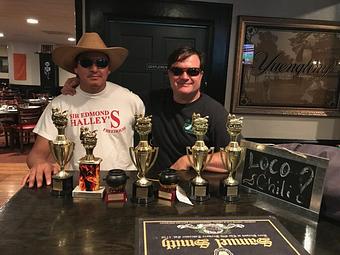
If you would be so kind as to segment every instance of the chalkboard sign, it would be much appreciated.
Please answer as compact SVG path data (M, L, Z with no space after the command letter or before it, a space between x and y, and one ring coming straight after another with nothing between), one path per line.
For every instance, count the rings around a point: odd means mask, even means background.
M244 160L239 174L239 178L241 185L257 192L264 194L282 202L290 204L313 212L317 214L319 213L321 203L325 173L328 163L328 159L308 155L287 150L287 149L274 146L255 143L243 140L240 145L245 148Z

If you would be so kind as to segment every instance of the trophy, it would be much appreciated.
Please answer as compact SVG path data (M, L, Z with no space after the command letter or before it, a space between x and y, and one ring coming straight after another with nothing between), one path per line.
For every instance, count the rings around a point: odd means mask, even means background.
M242 128L243 121L243 117L238 118L234 115L228 114L228 121L226 126L228 133L230 137L230 142L226 148L220 148L221 158L224 166L228 173L228 177L221 181L220 188L220 192L222 196L225 201L234 201L238 199L239 195L239 185L238 181L234 178L237 170L241 162L242 158L242 149L238 143L237 139L241 132Z
M70 160L72 156L74 147L74 143L67 139L65 135L65 129L67 125L68 120L67 115L67 111L62 111L57 108L52 108L52 119L53 123L58 130L58 134L54 141L49 141L50 150L55 160L60 167L60 171L56 174L52 176L52 194L60 196L69 195L71 194L73 187L73 175L70 173L65 171L65 166Z
M176 198L176 191L177 185L179 181L179 178L176 172L176 170L169 168L161 172L159 179L160 186L158 192L158 198L163 199L174 202Z
M105 200L107 203L114 202L126 202L127 200L127 193L125 188L128 177L129 178L126 174L124 170L120 169L113 169L109 171L108 171L107 175L105 179L107 185L106 190L105 196Z
M205 179L201 177L201 173L205 168L207 164L211 161L212 157L212 153L214 152L214 148L212 146L210 149L205 145L204 141L204 137L208 129L208 116L204 117L201 117L200 114L193 113L192 118L192 123L193 131L197 138L195 144L191 148L189 147L186 148L188 158L190 163L198 175L190 181L190 199L192 200L201 202L210 199L209 190L209 183ZM209 154L209 159L207 158Z
M151 181L147 180L145 176L149 170L154 164L158 154L158 147L152 148L148 143L148 136L151 131L152 126L151 119L152 116L145 116L141 115L135 115L135 131L139 134L140 140L138 144L135 148L131 147L129 149L131 159L136 168L138 172L137 176L137 180L133 184L133 192L132 201L141 204L145 204L151 202L154 198L154 194L153 185Z
M102 159L94 156L93 151L97 143L97 130L91 131L86 127L80 127L80 138L81 142L85 149L86 155L78 160L79 166L79 182L78 186L74 189L73 193L73 197L81 197L102 198L103 196L104 188L100 188L100 164Z

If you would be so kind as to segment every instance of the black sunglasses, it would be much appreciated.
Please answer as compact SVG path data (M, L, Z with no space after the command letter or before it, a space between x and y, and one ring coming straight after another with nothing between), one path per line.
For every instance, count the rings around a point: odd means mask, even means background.
M104 68L108 66L109 65L109 61L108 60L104 58L99 58L94 60L87 58L83 58L85 59L81 59L78 61L80 65L84 68L86 68L90 67L94 64L99 68Z
M172 67L169 69L173 74L173 75L177 76L181 75L185 72L190 76L197 76L203 71L199 68L182 68L176 67Z

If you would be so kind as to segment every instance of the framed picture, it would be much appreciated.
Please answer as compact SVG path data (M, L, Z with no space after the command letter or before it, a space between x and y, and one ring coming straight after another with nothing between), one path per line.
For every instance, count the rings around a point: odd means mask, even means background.
M8 59L9 58L5 57L0 56L0 72L3 73L8 73Z
M238 38L233 87L232 112L244 114L266 114L306 116L340 116L340 104L339 100L340 86L340 23L309 20L291 19L245 16L239 16Z

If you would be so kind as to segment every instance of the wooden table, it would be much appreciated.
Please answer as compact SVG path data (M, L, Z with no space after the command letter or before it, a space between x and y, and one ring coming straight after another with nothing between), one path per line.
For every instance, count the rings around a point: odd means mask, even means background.
M135 233L137 229L136 219L140 217L211 217L260 216L275 215L280 222L298 241L308 251L312 254L321 255L340 254L340 225L322 217L317 225L311 223L296 215L287 215L273 214L254 205L261 199L255 194L242 193L240 201L233 203L227 203L215 197L204 203L191 206L181 203L170 206L156 201L146 206L134 204L129 201L124 204L107 204L101 200L62 198L53 197L50 192L50 188L36 189L22 188L0 211L0 222L1 236L0 240L1 254L106 254L125 255L134 254L135 242ZM212 183L217 183L224 176L210 173L204 176ZM135 174L131 174L127 184L128 194L132 194L130 190ZM191 177L191 173L182 173L182 178L187 179ZM213 196L216 189L212 188ZM185 186L186 182L181 183Z

